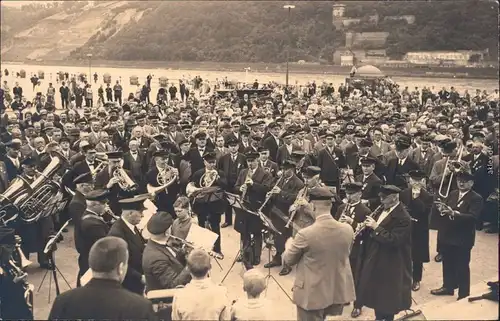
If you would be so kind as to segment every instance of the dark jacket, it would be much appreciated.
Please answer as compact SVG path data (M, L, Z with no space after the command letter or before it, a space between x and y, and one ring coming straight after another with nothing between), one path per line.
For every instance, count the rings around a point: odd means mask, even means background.
M438 240L441 244L457 246L471 249L475 243L476 222L483 208L483 200L480 195L473 191L472 190L466 193L461 200L458 200L459 193L458 189L453 191L451 191L445 203L454 210L457 210L461 213L452 220L447 216L436 215L438 227Z
M433 205L433 197L427 191L423 190L420 191L420 195L414 200L412 196L412 188L407 188L400 193L400 201L405 205L407 210L412 218L412 259L416 262L429 262L429 217L432 205Z
M190 273L170 251L166 246L149 240L144 251L142 264L146 281L146 291L149 291L163 289L171 289L181 285L186 285L191 279Z
M399 159L397 158L389 159L386 170L386 184L394 185L400 188L400 189L404 189L408 187L406 180L403 174L407 174L410 170L420 170L419 166L408 156L402 166L399 165Z
M82 273L85 273L89 269L88 261L90 250L94 243L100 239L107 236L109 231L109 227L102 218L90 212L85 212L80 220L79 224L75 224L74 236L75 238L75 246L77 251L80 255L79 262L79 266Z
M121 238L127 242L129 254L128 267L126 276L122 284L124 288L132 292L142 295L144 290L144 286L141 281L143 273L142 266L142 258L145 245L142 235L134 234L124 222L123 219L118 219L112 226L107 236L113 236Z
M155 321L157 318L153 310L152 303L141 296L126 290L116 281L112 280L96 279L92 279L85 286L67 291L57 296L54 302L48 318L49 320L66 319L84 319L132 320L149 320Z
M368 207L372 210L376 209L380 204L380 198L378 195L380 186L384 183L382 181L375 173L371 173L373 174L369 175L364 182L364 176L360 175L355 178L355 181L360 182L363 184L362 190L362 194L361 199L368 200Z
M411 218L401 203L383 220L376 230L367 233L362 250L364 254L363 266L361 271L357 296L357 301L364 306L390 314L396 314L400 311L410 308L411 304L412 265L411 250ZM377 220L378 216L373 218Z
M218 170L223 171L225 175L227 182L227 187L229 192L234 192L233 188L238 178L239 174L243 169L247 167L246 160L245 156L241 153L237 153L236 160L237 161L233 162L231 153L221 156L217 164Z

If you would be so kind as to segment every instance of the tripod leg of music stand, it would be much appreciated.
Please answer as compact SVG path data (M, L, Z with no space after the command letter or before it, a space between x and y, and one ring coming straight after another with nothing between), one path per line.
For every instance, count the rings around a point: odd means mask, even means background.
M58 296L60 293L59 283L58 283L56 266L55 265L54 256L53 252L52 252L49 259L50 261L52 272L52 273L54 280L55 288L56 292L56 296Z
M268 281L270 279L271 279L275 282L282 291L288 298L289 300L293 302L293 300L290 296L282 286L276 279L273 275L272 276L271 274L267 276Z
M48 303L50 303L51 297L52 280L52 275L53 277L52 270L50 274L49 272L49 282ZM49 259L49 263L50 265L50 261Z
M67 285L69 289L73 289L72 288L67 280L60 270L59 270L57 266L56 267L57 273L60 275Z
M49 270L46 270L46 271L39 286L37 290L37 292L39 292L43 284L46 277L49 272Z
M221 270L222 272L223 270L223 268L220 263L218 259L216 258L214 258L214 259L216 263L219 267Z
M220 283L222 284L225 280L229 274L230 273L237 262L237 260L239 256L242 253L241 250L242 249L238 250L237 254L230 267L224 276Z

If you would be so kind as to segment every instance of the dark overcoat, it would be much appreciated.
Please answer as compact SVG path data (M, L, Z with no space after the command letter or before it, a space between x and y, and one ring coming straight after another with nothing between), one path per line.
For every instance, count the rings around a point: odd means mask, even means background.
M429 193L422 189L418 198L412 200L412 192L411 188L403 190L400 194L400 201L405 205L407 210L412 218L412 259L416 262L429 262L429 217L432 205L433 205L433 197Z
M92 279L85 286L67 291L56 297L48 318L50 320L100 320L146 320L155 321L157 318L153 310L152 303L141 296L126 290L116 281L112 280L98 279Z
M395 314L411 307L412 264L411 253L411 217L400 203L381 223L377 229L368 233L363 248L364 255L357 296L357 301L365 306L387 314Z

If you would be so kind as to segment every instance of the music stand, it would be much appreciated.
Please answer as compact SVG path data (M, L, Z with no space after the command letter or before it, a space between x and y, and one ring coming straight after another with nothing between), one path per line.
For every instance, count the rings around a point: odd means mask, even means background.
M57 239L62 235L63 231L68 225L71 220L71 217L59 230L55 235L50 238L46 245L44 249L44 254L48 254L49 268L45 273L39 286L37 292L39 292L42 286L49 271L52 273L49 276L49 291L48 302L50 303L51 294L52 278L55 286L56 296L60 295L60 290L57 273L60 275L67 285L70 290L71 288L70 284L56 265L55 258L55 253L57 249L56 245L57 243Z
M255 215L259 216L258 213L252 211L247 208L242 202L240 196L232 193L226 192L226 197L230 206L234 208L235 207L251 215ZM222 284L225 280L236 264L239 257L244 255L255 243L252 233L251 238L249 244L242 248L241 245L230 267L224 276L220 283ZM243 257L242 263L246 266Z

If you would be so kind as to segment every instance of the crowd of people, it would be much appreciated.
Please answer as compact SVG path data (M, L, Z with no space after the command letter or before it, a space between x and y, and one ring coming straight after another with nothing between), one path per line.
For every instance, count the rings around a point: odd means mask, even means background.
M498 233L498 89L491 93L478 89L475 94L444 88L402 88L388 78L342 84L336 90L332 84L310 83L288 87L273 83L260 86L257 80L244 90L228 90L228 79L218 80L215 86L205 86L202 79L159 88L156 104L150 98L152 75L148 75L143 86L122 101L123 89L118 80L112 88L109 82L98 90L99 104L93 105L92 81L79 81L67 74L62 76L59 100L51 83L45 96L40 90L39 79L33 80L33 91L13 85L13 101L7 101L5 84L1 96L0 194L3 207L14 201L8 198L26 182L35 192L41 178L58 184L57 196L67 201L54 215L43 215L37 220L9 219L6 211L0 219L5 235L15 234L23 255L37 253L40 266L49 270L51 262L43 250L47 241L71 218L78 257L78 288L62 294L54 302L49 319L155 319L152 305L143 295L156 290L182 288L175 291L171 315L173 320L269 320L270 305L261 295L265 288L265 277L252 268L261 265L262 244L271 244L277 252L263 268L280 268L280 276L287 275L297 266L293 295L298 320L324 320L327 315L340 315L347 304L352 303L351 318L359 317L364 307L375 309L376 320L393 320L396 314L411 307L413 291L418 291L424 279L423 265L430 260L429 229L438 229L437 262L443 262L443 284L432 295L456 295L459 300L470 295L470 262L476 230ZM223 240L242 244L239 258L247 269L243 279L246 298L231 302L224 287L210 280L211 256L224 259L220 229L232 226L241 234L240 240ZM212 249L195 249L186 240L195 216L199 225L219 235ZM144 201L150 199L158 209L141 232L137 227L144 216ZM6 293L1 296L3 319L25 317L5 303ZM2 242L2 265L15 248L11 237ZM94 277L86 284L82 278L90 268ZM16 283L8 273L2 273L2 280Z

